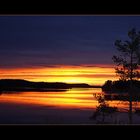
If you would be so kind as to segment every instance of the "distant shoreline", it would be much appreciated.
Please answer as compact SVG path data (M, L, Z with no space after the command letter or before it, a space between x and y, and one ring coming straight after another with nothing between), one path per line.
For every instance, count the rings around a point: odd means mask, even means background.
M132 86L130 89L130 85L131 81L130 80L126 81L120 80L115 81L107 80L103 86L102 87L102 91L106 92L107 93L111 93L109 94L114 93L119 93L117 94L127 93L131 90L132 93L133 91L133 94L139 94L140 92L140 81L138 80L133 80L132 82Z
M55 92L60 91L58 92L62 91L66 91L73 88L100 88L103 86L95 86L84 83L68 84L69 83L55 82L35 82L19 79L1 79L0 82L0 90L1 94L3 92L10 91L8 92L13 91L17 92L22 91L31 91L46 92L53 91Z

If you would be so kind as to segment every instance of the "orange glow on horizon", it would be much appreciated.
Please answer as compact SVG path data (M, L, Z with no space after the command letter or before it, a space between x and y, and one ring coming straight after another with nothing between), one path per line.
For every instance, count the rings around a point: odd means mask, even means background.
M87 83L91 85L102 85L107 80L114 80L118 79L116 76L114 68L112 65L106 65L88 66L85 65L81 66L71 66L57 65L53 67L34 68L20 68L4 69L0 69L0 79L23 79L33 81L55 82L77 83Z

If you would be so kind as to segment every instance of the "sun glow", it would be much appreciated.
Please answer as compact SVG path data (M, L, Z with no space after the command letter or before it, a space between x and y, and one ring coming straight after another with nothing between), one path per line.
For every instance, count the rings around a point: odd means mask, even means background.
M93 85L101 85L107 80L116 80L117 78L114 69L111 65L109 66L102 65L96 66L71 66L57 65L53 67L34 68L22 68L4 69L0 69L0 79L23 79L33 81L55 82L77 83L87 83Z

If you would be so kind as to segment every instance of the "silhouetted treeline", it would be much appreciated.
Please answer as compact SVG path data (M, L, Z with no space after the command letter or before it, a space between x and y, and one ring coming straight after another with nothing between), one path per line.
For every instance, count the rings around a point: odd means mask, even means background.
M129 91L130 90L130 86L131 82L130 80L126 81L118 80L119 81L114 81L108 80L108 82L107 80L103 86L102 85L102 90L105 92L112 93L117 92L115 93L121 92L119 93L124 92L125 92L125 93ZM136 80L133 80L132 82L133 88L133 90L136 94L136 92L140 92L140 81Z
M60 89L64 89L77 88L87 88L94 87L87 84L82 83L80 84L70 84L58 82L34 82L18 79L1 79L0 82L0 90L3 91L34 91L32 90L37 91L48 91L52 90L54 91L55 89L59 89L60 92Z

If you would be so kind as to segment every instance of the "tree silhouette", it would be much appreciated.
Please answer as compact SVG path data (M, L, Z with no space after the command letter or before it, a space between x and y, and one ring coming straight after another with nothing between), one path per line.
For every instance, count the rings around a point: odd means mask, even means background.
M97 100L99 104L99 107L98 105L95 111L91 117L89 118L92 119L93 119L97 121L97 123L103 124L108 122L105 122L105 118L108 116L111 116L112 119L112 115L118 111L118 108L117 107L113 107L109 106L110 105L106 102L105 97L105 95L99 95L101 94L97 95L96 94L94 95ZM102 120L96 120L100 115L101 119Z
M115 68L117 75L121 76L120 77L120 80L127 81L125 80L130 80L129 97L130 97L129 102L130 102L129 107L129 119L131 124L132 122L132 97L133 91L132 93L133 85L133 81L134 79L138 79L140 76L138 70L140 63L140 32L136 32L136 29L134 28L129 31L128 30L128 34L129 40L125 41L117 40L115 41L115 45L120 53L119 57L114 55L112 59L113 59L114 63L116 64L116 68Z

